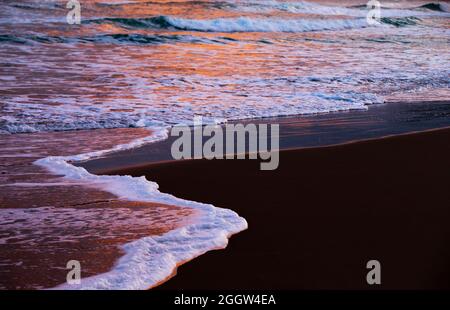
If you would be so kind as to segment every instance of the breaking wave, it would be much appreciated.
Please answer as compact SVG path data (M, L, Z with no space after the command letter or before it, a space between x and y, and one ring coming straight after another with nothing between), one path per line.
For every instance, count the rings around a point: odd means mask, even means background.
M98 23L113 23L122 27L131 28L169 29L190 31L213 32L302 32L326 30L338 30L367 27L368 25L365 19L342 19L334 20L312 19L289 19L289 20L278 18L252 18L248 17L226 18L222 18L201 20L181 18L169 16L158 16L147 18L111 18L87 21Z
M86 21L86 23L111 23L117 26L129 29L163 29L187 31L212 32L221 32L225 33L240 32L304 32L330 30L339 30L365 28L370 26L365 17L330 19L294 18L290 19L259 17L248 17L244 16L233 18L201 19L190 19L171 16L155 16L147 18L106 18ZM381 20L382 24L397 26L404 26L415 25L421 20L419 17L410 15L400 16L388 14L383 14Z

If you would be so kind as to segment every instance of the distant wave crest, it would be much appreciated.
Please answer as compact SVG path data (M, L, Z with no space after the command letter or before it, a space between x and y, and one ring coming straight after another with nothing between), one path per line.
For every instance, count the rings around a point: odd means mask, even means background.
M291 1L287 2L271 1L270 0L264 1L262 0L257 2L255 1L244 2L234 8L236 10L250 12L261 12L282 11L293 13L311 14L329 16L338 15L345 16L362 17L366 16L369 7L365 4L361 4L348 6L341 6L338 0L335 5L326 5L305 1ZM431 2L417 7L412 6L406 1L404 2L404 6L398 3L394 7L381 1L380 5L383 9L383 15L386 17L394 17L430 15L430 12L423 11L425 9L438 12L450 12L450 5L445 3L436 2L436 3Z
M89 21L99 23L113 23L120 26L130 28L155 28L192 31L213 32L302 32L326 30L338 30L345 29L360 28L368 26L365 19L338 19L334 20L312 19L289 19L289 20L278 18L252 18L248 17L224 18L200 20L180 18L168 16L156 16L156 17L132 19L118 18L112 18Z
M232 33L233 32L304 32L328 30L339 30L364 28L369 26L365 18L325 19L303 19L259 18L244 17L209 19L201 20L181 18L169 16L158 16L147 18L112 18L88 21L98 23L113 23L124 28L168 29L188 31ZM401 26L415 25L421 20L417 17L409 16L403 17L383 17L380 21L384 24L400 27Z
M415 25L419 22L422 20L416 17L397 17L399 18L393 17L382 17L381 20L382 23L398 27L410 26Z
M419 7L422 8L429 9L434 11L445 12L450 12L450 4L442 3L428 3L421 6Z

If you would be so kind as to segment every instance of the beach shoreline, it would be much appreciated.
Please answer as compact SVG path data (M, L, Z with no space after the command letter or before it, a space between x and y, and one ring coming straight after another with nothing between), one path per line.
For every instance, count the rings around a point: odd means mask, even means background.
M450 128L324 147L281 151L279 170L262 172L258 168L258 160L192 160L155 164L115 171L114 174L144 175L159 184L161 190L185 199L206 202L235 211L248 220L249 229L231 238L229 245L225 251L211 251L180 267L177 275L156 289L374 289L365 282L367 260L378 259L383 267L383 289L450 289L450 271L446 263L450 257L446 241L450 233L445 219L450 215L448 208L450 198L445 190L450 171L448 159L450 154Z
M328 146L411 133L450 127L450 101L444 100L442 101L420 102L395 102L368 106L368 110L357 110L318 114L289 116L235 121L229 123L245 125L249 124L280 124L280 150ZM136 148L110 153L104 156L85 161L74 163L76 166L80 166L95 174L107 173L123 169L134 168L154 163L167 163L174 162L171 152L171 145L177 137L173 137L169 134L168 138L163 140L145 144Z
M351 111L314 115L286 117L241 121L244 125L252 122L272 124L279 123L281 128L280 141L281 154L280 163L286 169L298 169L298 165L291 159L286 163L283 158L291 158L294 154L315 153L320 158L335 150L359 147L366 144L371 145L372 151L363 152L360 159L353 154L349 154L348 158L339 157L339 161L348 161L349 170L342 171L341 179L353 182L351 175L358 171L359 167L351 168L351 161L359 162L361 166L369 167L378 159L373 156L387 147L382 146L390 141L417 140L424 135L429 137L424 139L426 143L431 143L431 149L435 146L435 136L450 131L448 117L450 101L438 102L401 102L370 106L368 111ZM92 173L101 174L143 176L159 184L162 191L186 199L208 203L235 211L246 219L255 216L249 213L249 209L238 202L224 199L224 193L211 190L209 183L223 189L233 183L245 187L246 183L233 176L227 170L233 171L239 176L242 168L250 178L249 184L254 184L250 193L258 194L257 186L266 186L262 182L272 182L271 177L258 177L263 174L257 167L260 162L253 160L212 160L187 160L175 161L170 158L170 146L174 139L168 139L121 152L109 154L105 157L78 163ZM342 289L348 286L323 284L316 286L314 281L305 281L300 287L291 282L287 284L279 283L259 287L257 283L252 283L242 288L269 288L278 287L292 289ZM193 279L187 276L179 281L175 271L173 276L158 284L157 289L194 288L207 288L201 286L202 281L185 282ZM186 265L180 264L177 269L184 270L200 264L197 260L216 255L228 257L229 245L225 251L215 251L204 254ZM311 159L310 166L317 167L318 175L327 175L326 171ZM237 193L228 192L225 196L246 197L249 193L237 191ZM235 288L231 282L223 286L216 286L217 290ZM380 166L378 171L374 169L369 171L368 176L388 169ZM240 235L249 233L245 231L233 237L230 242L232 248L235 239L240 240ZM252 223L267 220L258 218L248 221L252 232ZM333 191L330 183L324 186L324 192ZM191 182L190 177L198 174L195 170L203 172ZM196 183L198 179L198 189L193 185L183 186L187 183ZM405 151L398 147L394 153L401 154ZM330 163L327 168L332 171L337 169ZM283 197L281 193L274 193L271 197ZM364 288L364 282L360 286L349 286L358 289ZM296 201L297 197L290 197L289 203ZM283 178L273 182L283 184ZM399 186L399 192L405 191L405 187ZM393 288L411 288L400 285ZM208 286L211 279L204 279ZM310 177L318 178L311 172ZM205 266L212 268L208 261ZM228 176L224 180L222 173ZM372 191L371 196L377 195ZM297 177L290 175L290 179ZM357 219L364 222L364 218ZM202 189L205 184L207 189Z
M450 116L449 39L450 1L402 0L369 1L355 0L256 1L252 0L152 1L71 1L67 5L46 0L26 0L21 3L0 0L0 82L0 290L153 290L155 296L183 295L183 289L250 290L292 290L299 300L303 290L390 289L450 289L448 206ZM369 285L368 270L372 263L381 271L382 285Z
M324 114L249 120L242 120L243 124L280 124L281 165L286 165L294 170L298 168L295 162L284 163L283 157L291 153L312 151L320 154L327 153L331 149L355 145L364 142L377 144L381 141L427 133L432 134L450 126L450 122L446 116L450 114L450 105L448 101L439 102L402 103L371 106L368 111L352 111ZM116 175L112 178L123 178L118 175L146 176L150 184L160 185L159 176L153 177L153 168L160 167L173 169L181 165L190 165L194 161L197 166L198 160L185 160L181 161L169 160L162 162L154 159L172 156L169 148L174 139L169 135L168 139L161 139L166 136L166 130L155 133L143 128L139 129L129 128L113 132L95 131L57 132L49 136L55 140L52 145L56 148L61 145L61 141L66 141L67 147L60 150L54 150L48 145L47 156L58 154L63 151L67 154L74 153L82 153L84 154L65 158L73 165L85 167L89 171L79 170L72 182L79 186L76 180L79 176L78 173L89 174L93 180L106 174ZM77 254L78 258L83 257L83 267L88 266L90 275L99 275L100 277L116 270L118 266L128 259L129 251L124 250L125 245L129 247L129 242L135 241L144 242L142 238L148 235L155 236L155 228L150 223L150 227L141 229L136 240L130 236L124 240L122 246L117 245L103 259L96 259L95 268L91 266L90 262L86 262L84 251L89 251L90 255L96 255L95 247L90 246L85 239L81 251ZM140 202L135 199L128 200L123 198L124 192L119 191L100 204L98 202L99 198L94 195L93 202L89 200L89 195L82 199L89 201L78 206L74 201L71 205L81 209L77 211L78 217L83 217L83 210L96 203L96 212L105 212L111 209L104 208L110 205L118 212L127 211L123 208L114 208L118 206L126 206L138 213L144 210L150 212L161 212L169 216L170 212L160 211L157 206L161 201L157 200L153 203L147 202ZM243 187L247 186L244 181L238 183L234 180L241 172L240 168L235 171L235 175L227 179L223 180L225 183L220 184L222 169L231 165L233 171L233 165L240 165L244 163L243 172L254 166L260 164L257 160L232 160L236 163L223 163L223 167L216 168L217 161L199 161L203 164L197 169L209 171L203 176L213 184L219 179L218 186L225 188L234 183ZM88 187L75 190L73 186L62 191L63 183L55 179L56 183L51 182L43 187L37 187L36 195L47 192L53 193L44 197L40 203L45 206L58 199L58 191L66 193L66 200L70 192L74 197L78 191L89 192L89 181L84 185ZM235 202L223 204L219 197L224 193L218 192L216 197L202 194L191 198L188 194L188 200L200 202L234 211L241 215L241 205L235 210ZM168 280L176 276L176 271L180 266L183 271L184 264L199 255L204 256L203 252L191 257L179 259L168 276L162 277L150 284L152 288L159 287L165 287ZM258 167L255 171L249 172L250 182L264 188L265 184L260 184L265 178L259 177L266 175ZM101 144L95 144L96 149L111 149L112 152L106 151L95 152L90 155L85 153L87 149L91 149L87 142L93 140L111 145L103 148ZM64 270L60 269L53 279L43 281L40 285L53 286L58 283L57 279L63 278ZM183 201L184 194L178 195L179 189L160 187L161 193L166 193L182 198L176 202ZM42 134L26 134L20 136L24 144L29 139L38 139ZM164 176L170 179L173 174L174 187L178 181L183 180L182 175L170 172ZM51 165L54 162L49 162L49 168L56 175L69 173ZM15 198L3 195L4 207L12 206ZM36 164L31 165L35 158L26 158L26 162L31 168L40 169ZM211 246L206 252L225 247L229 242L224 242L219 246ZM79 247L73 247L63 256L59 255L60 260L76 251ZM15 253L4 252L4 257L17 257ZM131 144L123 145L117 142L132 140ZM9 150L9 140L5 140L5 151ZM23 274L18 272L13 281L17 281ZM37 162L56 159L51 156ZM273 197L283 196L283 192L275 193ZM122 241L119 235L113 243ZM236 195L245 197L247 193L243 192ZM17 188L9 194L13 195L18 192ZM4 285L15 285L12 280ZM33 259L28 253L24 259ZM192 188L192 192L195 196L198 191ZM27 204L25 200L21 206L26 208ZM370 157L368 157L366 165L370 165ZM188 168L185 178L191 174ZM329 190L329 185L324 187L325 192ZM72 166L70 171L80 169ZM102 187L103 190L112 191L107 187ZM34 277L33 281L38 283L38 277ZM16 175L16 179L27 178ZM30 149L31 155L37 149ZM283 179L276 181L283 185ZM110 139L104 139L106 135L110 135ZM263 182L273 182L270 178ZM233 197L233 192L225 194ZM170 205L178 205L174 200ZM69 212L63 208L59 212ZM78 139L71 142L70 137ZM131 139L135 135L139 140ZM150 159L146 156L150 150ZM52 172L47 177L52 179ZM166 186L164 179L161 186ZM255 195L259 192L254 187ZM183 173L184 169L182 167L179 173ZM53 261L50 266L56 267ZM15 160L25 160L23 157ZM270 192L269 188L263 192ZM343 178L347 177L344 171ZM182 221L183 215L178 220ZM56 264L61 265L59 260ZM75 141L86 141L81 143ZM41 178L45 176L38 174ZM433 114L433 118L428 117ZM149 132L151 136L146 136ZM90 158L86 162L85 158ZM331 164L330 169L334 169ZM118 190L117 186L112 186ZM179 206L180 210L185 210ZM75 209L70 209L73 213ZM143 287L147 287L144 282ZM45 192L39 191L40 188ZM62 247L59 251L63 251Z

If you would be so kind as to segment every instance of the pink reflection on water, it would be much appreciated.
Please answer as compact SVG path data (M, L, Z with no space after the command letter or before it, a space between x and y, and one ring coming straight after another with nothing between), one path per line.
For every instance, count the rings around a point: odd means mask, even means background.
M120 245L146 236L159 235L184 225L192 220L196 213L191 209L146 202L133 202L118 198L108 192L99 190L50 174L42 168L33 164L35 160L47 156L54 155L58 156L84 153L106 149L150 135L147 129L113 129L101 130L23 134L17 135L0 135L0 289L23 289L52 287L65 282L67 272L65 268L67 261L75 259L80 261L82 268L82 278L108 271L122 254Z

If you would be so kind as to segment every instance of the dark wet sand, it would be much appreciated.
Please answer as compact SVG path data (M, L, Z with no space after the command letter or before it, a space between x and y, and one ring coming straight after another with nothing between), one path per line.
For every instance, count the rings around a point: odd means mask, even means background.
M111 172L138 176L143 175L159 184L161 190L185 199L211 203L217 206L234 210L247 219L250 229L232 237L226 250L209 252L180 267L177 275L157 289L374 289L366 283L366 262L373 259L380 260L382 267L382 285L377 288L390 289L450 289L450 193L449 189L450 171L450 129L432 131L327 147L281 151L278 171L260 171L258 161L246 160L183 161L148 165Z
M362 140L426 130L446 127L450 126L450 101L432 101L430 102L394 102L386 104L368 106L368 110L361 110L314 115L296 116L239 121L241 123L271 124L275 123L280 125L280 149L304 147L313 147L339 144L357 140ZM173 159L170 152L171 145L177 137L169 137L169 139L162 141L145 145L135 149L117 152L106 157L91 160L77 165L83 166L93 173L101 173L105 171L127 168L131 166L140 166L155 162L169 161Z

